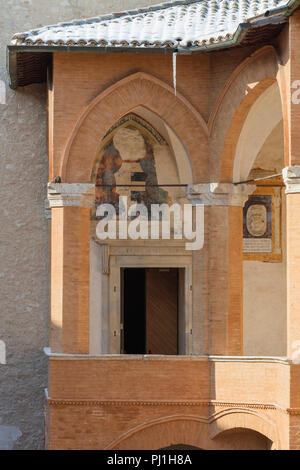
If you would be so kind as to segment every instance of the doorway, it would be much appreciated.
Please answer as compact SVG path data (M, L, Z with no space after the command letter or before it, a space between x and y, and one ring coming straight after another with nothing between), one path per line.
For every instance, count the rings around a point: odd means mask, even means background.
M181 290L179 286L180 280L184 276L180 275L181 268L123 268L121 273L122 275L121 290L122 306L121 313L122 333L122 340L121 349L123 354L144 354L177 355L179 348L179 326L182 322L179 315L180 295Z

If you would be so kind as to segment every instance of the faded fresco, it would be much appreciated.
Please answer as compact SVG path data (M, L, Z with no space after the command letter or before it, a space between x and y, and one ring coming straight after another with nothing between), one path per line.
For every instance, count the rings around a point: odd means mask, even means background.
M154 149L154 145L161 145L150 135L149 128L147 133L135 126L133 119L128 119L127 124L114 130L106 136L106 141L97 160L94 172L94 176L96 185L96 191L95 206L105 203L110 203L114 206L118 215L119 203L119 199L121 195L126 195L131 203L144 203L149 210L152 203L153 204L171 203L168 192L161 187L158 187L158 181Z

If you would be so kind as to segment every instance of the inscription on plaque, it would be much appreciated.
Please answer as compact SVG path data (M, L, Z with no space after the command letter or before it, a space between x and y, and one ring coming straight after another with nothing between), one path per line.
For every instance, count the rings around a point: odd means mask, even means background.
M246 253L272 253L272 195L251 195L245 205L244 210L243 251Z

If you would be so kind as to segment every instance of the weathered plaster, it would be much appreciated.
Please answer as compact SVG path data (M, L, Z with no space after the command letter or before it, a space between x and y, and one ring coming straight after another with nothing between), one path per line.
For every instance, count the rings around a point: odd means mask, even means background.
M6 346L4 341L2 340L0 340L0 364L5 365L6 363Z
M19 428L18 428L14 426L9 426L1 425L2 421L0 417L0 450L12 450L15 442L22 434Z

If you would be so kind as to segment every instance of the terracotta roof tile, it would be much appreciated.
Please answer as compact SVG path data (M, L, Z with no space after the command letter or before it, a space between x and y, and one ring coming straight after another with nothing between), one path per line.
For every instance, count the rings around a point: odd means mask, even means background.
M273 14L278 9L288 7L292 0L204 0L200 1L190 0L176 0L154 6L118 13L114 13L98 17L61 23L56 25L48 26L22 33L14 34L10 45L31 46L74 46L125 47L140 48L157 47L190 48L213 43L220 43L232 39L241 24L248 23L269 13Z

